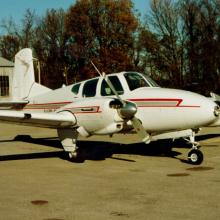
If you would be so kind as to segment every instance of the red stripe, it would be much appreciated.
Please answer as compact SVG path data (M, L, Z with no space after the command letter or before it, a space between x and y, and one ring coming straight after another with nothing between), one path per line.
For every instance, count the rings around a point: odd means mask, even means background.
M44 103L30 104L26 105L29 106L33 106L44 105L57 104L69 104L73 102L52 102L50 103Z
M174 101L178 103L174 106L168 106L164 105L158 106L137 106L140 107L152 107L150 108L164 107L168 108L173 107L192 108L198 108L201 106L193 105L180 105L183 101L183 99L175 98L143 98L139 99L128 99L129 101L138 102L144 101L148 102L153 101L163 101L167 102ZM52 102L50 103L44 103L30 104L26 105L24 109L36 110L53 109L57 109L60 107L58 106L49 106L42 108L44 107L38 108L27 108L33 106L33 107L36 106L36 107L42 105L40 106L49 105L63 104L66 105L71 103L73 102ZM75 112L78 113L100 113L99 109L100 107L98 106L85 106L81 107L73 107L76 108L90 108L94 107L96 108L98 107L97 112ZM67 109L70 110L72 109Z
M166 101L164 102L168 101L167 102L171 101L175 101L177 102L176 106L168 106L164 105L158 106L137 106L140 107L177 107L192 108L198 108L201 106L193 105L180 105L183 101L183 99L175 98L176 99L170 98L143 98L141 99L127 99L130 101L139 102L144 101L148 102L153 101L157 102L156 101L160 102L158 101Z

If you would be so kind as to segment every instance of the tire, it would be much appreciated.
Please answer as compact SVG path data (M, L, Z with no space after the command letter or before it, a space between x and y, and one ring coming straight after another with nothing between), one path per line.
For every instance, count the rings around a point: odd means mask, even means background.
M203 161L203 153L199 150L194 149L192 150L188 153L188 159L190 163L196 165L200 165Z
M68 153L67 156L68 154L68 159L70 162L79 163L83 163L85 160L85 158L81 150L78 149L76 153L77 154L71 155L71 153L67 152Z

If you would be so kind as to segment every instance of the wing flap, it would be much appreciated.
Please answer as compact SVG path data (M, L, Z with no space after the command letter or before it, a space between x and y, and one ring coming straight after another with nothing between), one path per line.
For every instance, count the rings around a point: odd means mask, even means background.
M58 113L44 113L36 112L36 113L20 111L6 110L0 110L0 121L5 122L11 123L22 124L32 126L42 127L53 128L62 128L73 127L76 123L76 119L74 115L71 112L65 111Z

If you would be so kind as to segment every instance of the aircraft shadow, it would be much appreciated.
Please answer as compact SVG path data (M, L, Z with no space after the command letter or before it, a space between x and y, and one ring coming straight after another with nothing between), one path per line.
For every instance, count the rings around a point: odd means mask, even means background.
M192 147L191 144L190 144L185 140L182 138L178 139L173 142L173 148L190 148ZM202 135L196 136L195 141L199 142L202 141L218 137L220 137L220 134L204 134L206 135ZM213 146L212 144L211 143L210 146ZM219 145L214 145L214 146L218 146ZM209 146L209 145L205 145L208 146Z
M64 156L64 152L62 151L57 151L55 152L48 152L34 153L18 154L10 155L6 155L0 156L0 161L4 161L19 160L25 160L34 159L51 158L58 158L56 157L63 158Z
M213 138L220 137L220 134L207 134L205 135L201 135L196 137L196 140L199 141L205 140Z
M178 159L177 156L181 154L180 152L172 150L172 148L192 148L184 139L179 139L174 141L170 140L161 140L152 142L148 145L142 143L128 144L122 144L109 142L97 141L78 141L78 146L80 147L80 151L82 155L85 160L103 160L107 158L110 158L118 160L122 160L130 162L135 162L135 160L129 159L124 159L115 155L119 154L136 155L162 157L168 157ZM52 147L60 149L60 151L22 154L6 155L0 156L0 161L17 160L33 159L48 158L60 158L64 160L69 160L68 156L62 149L62 145L57 137L43 138L33 138L28 135L18 135L12 140L1 140L0 143L6 142L10 142L19 141L39 145ZM219 137L220 135L216 134L211 134L207 135L199 136L195 140L205 140L210 138ZM184 163L186 161L180 160ZM82 161L75 161L78 162L84 162Z
M57 137L41 138L33 138L29 135L17 135L14 139L10 140L0 140L0 144L2 143L9 142L13 142L18 141L28 143L40 145L47 146L51 147L58 148L62 149L62 146L60 142L59 142Z

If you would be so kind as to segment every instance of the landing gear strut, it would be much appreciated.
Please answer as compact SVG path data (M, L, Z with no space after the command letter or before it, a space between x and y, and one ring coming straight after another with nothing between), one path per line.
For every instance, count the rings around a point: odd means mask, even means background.
M199 145L199 143L195 141L195 133L196 132L192 131L192 135L191 135L188 140L187 138L188 143L192 144L192 148L190 152L188 154L188 159L189 163L196 165L200 165L203 161L203 153L198 149Z
M83 156L82 152L79 147L78 148L76 144L77 140L78 134L74 129L58 129L58 135L60 139L65 152L67 153L68 159L69 161L74 162L84 162L85 158Z

